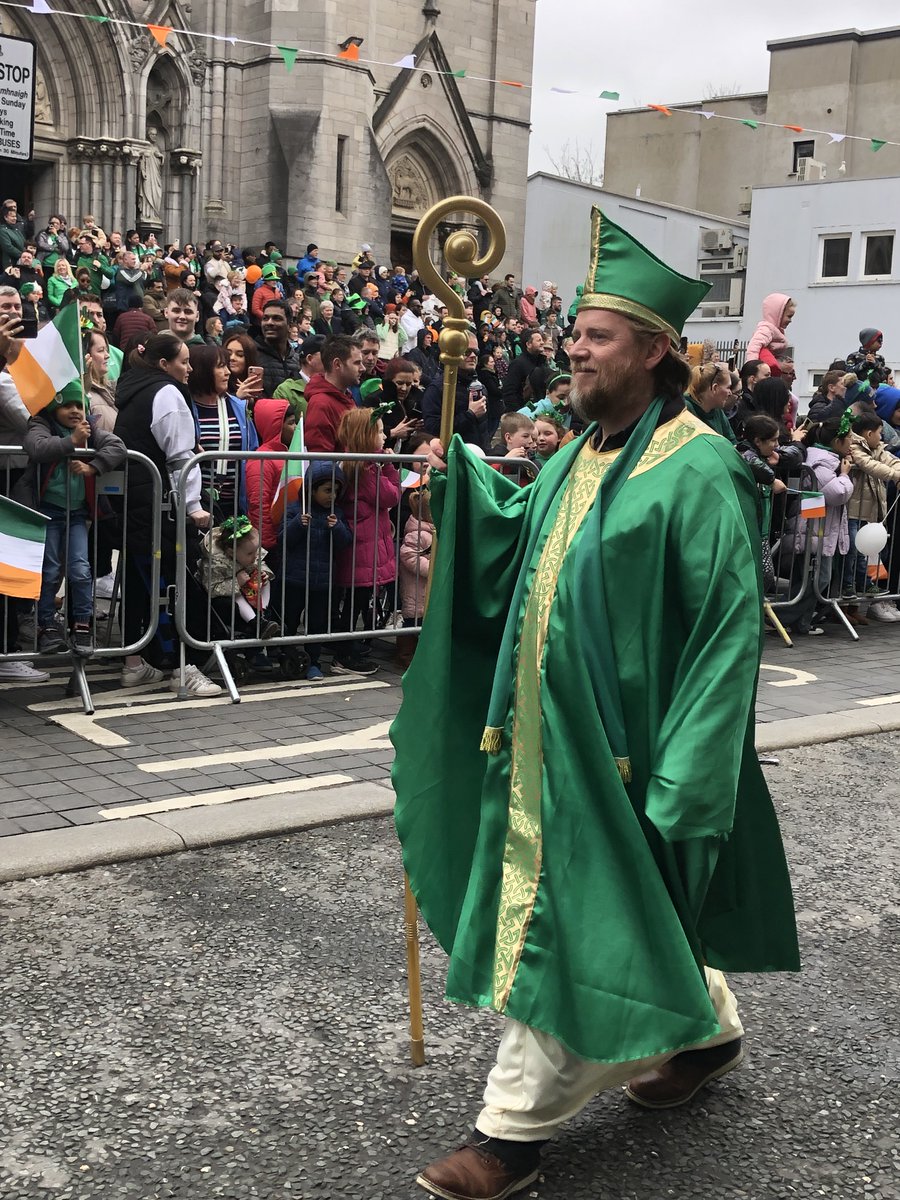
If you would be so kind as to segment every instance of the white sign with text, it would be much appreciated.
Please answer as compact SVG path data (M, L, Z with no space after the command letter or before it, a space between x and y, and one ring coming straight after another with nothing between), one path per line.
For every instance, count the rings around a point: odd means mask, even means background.
M34 110L36 79L35 42L24 39L0 35L0 160L31 161L33 150Z

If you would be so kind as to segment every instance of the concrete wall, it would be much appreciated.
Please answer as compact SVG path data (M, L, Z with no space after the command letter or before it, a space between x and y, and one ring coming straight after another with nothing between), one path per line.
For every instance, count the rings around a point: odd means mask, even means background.
M784 291L797 302L797 313L789 329L789 340L795 349L799 395L812 394L812 372L825 370L831 361L856 349L859 329L872 325L885 330L885 361L900 364L900 235L895 239L892 278L877 282L860 280L864 233L900 230L900 178L856 181L844 180L760 188L754 194L742 338L751 337L765 294ZM846 281L820 282L821 236L833 233L847 233L851 236L850 275Z
M701 232L720 228L724 224L720 218L619 195L606 190L540 173L529 177L525 233L525 258L521 282L539 287L545 279L557 283L567 311L578 284L584 284L588 266L592 205L600 208L666 263L685 275L697 278ZM686 331L693 341L711 337L716 341L733 340L739 327L739 320L696 318ZM736 244L747 245L749 227L742 222L724 223L733 230Z
M626 110L608 115L603 186L613 192L633 196L639 187L642 198L737 219L742 186L752 184L760 169L764 147L755 131L734 122L706 120L684 110L706 108L735 118L766 119L765 95L755 95L672 107L672 118L651 110Z

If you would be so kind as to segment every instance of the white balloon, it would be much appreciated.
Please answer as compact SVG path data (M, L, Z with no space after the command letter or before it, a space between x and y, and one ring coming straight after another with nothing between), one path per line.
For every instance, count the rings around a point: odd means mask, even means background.
M888 541L888 531L882 523L870 523L861 526L856 535L855 544L858 552L868 558L874 558L884 549Z
M467 450L476 456L482 459L486 458L486 454L482 448L476 444L466 443Z

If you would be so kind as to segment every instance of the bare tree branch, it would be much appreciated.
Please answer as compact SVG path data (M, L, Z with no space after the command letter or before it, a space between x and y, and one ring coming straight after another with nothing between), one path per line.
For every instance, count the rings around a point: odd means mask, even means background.
M555 172L563 178L582 183L598 186L602 186L603 168L599 150L591 143L584 147L576 140L573 146L568 140L555 155L545 145L545 151Z
M719 85L708 82L704 87L702 100L705 102L713 100L729 98L743 94L743 88L740 82L733 81L728 84Z

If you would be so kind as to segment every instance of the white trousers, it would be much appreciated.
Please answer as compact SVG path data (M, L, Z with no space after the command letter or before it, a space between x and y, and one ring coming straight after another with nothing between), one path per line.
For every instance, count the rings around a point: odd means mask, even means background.
M574 1056L551 1036L507 1018L499 1047L496 1064L490 1073L484 1096L484 1108L476 1123L478 1131L488 1136L513 1141L534 1141L551 1139L563 1123L574 1116L598 1093L609 1088L623 1085L631 1079L665 1062L675 1054L669 1053L640 1060L617 1063L596 1063ZM710 997L719 1021L720 1033L687 1049L710 1048L744 1036L735 1001L722 972L706 969Z

